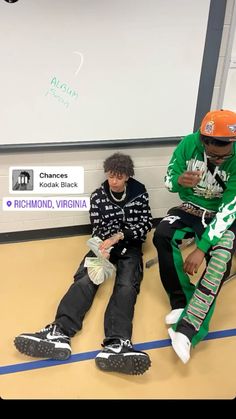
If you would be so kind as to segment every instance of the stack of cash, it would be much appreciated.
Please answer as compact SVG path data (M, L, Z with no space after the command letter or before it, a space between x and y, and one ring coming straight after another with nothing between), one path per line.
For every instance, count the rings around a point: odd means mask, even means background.
M86 257L84 266L87 267L89 277L90 277L91 281L97 285L101 284L105 280L112 276L113 272L115 271L115 267L108 259L104 258L99 250L99 247L102 241L99 237L93 237L86 242L88 246L94 253L97 257ZM109 251L112 249L108 249L108 253Z

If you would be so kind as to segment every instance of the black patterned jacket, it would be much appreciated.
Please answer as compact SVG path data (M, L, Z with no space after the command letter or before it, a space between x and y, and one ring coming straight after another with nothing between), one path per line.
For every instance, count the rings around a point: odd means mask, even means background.
M112 200L109 193L109 185L107 180L97 189L91 194L90 203L90 218L92 226L92 236L97 236L103 240L120 231L124 232L124 240L133 244L140 244L145 241L147 233L152 227L152 217L149 202L148 194L144 185L133 178L129 178L127 184L127 196L126 201L123 207L113 201Z

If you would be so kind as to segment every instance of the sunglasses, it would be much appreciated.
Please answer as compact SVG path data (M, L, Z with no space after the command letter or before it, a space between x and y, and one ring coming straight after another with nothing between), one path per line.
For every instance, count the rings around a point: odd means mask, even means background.
M226 160L230 159L233 155L233 154L224 155L218 156L220 155L214 155L206 154L206 157L210 159L211 160Z

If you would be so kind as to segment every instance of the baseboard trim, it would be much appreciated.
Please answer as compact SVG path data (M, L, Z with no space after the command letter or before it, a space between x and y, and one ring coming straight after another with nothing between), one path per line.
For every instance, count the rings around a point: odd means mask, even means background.
M0 244L15 243L20 242L40 240L59 238L74 236L87 235L91 234L92 230L91 229L91 225L77 225L79 226L74 226L51 228L45 229L31 230L12 232L0 233ZM153 220L154 227L160 222L161 218L157 218Z
M14 243L28 241L42 240L49 239L66 237L73 236L77 236L91 234L91 225L80 225L78 226L74 226L62 227L42 229L34 230L20 231L14 232L0 233L0 244L10 243Z

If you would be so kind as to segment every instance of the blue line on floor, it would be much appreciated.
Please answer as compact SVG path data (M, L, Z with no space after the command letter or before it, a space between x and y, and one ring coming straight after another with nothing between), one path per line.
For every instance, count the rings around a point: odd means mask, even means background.
M94 359L99 352L99 350L96 350L72 355L68 360L64 361L52 360L48 359L44 360L34 361L17 364L4 366L0 367L0 375L32 370L34 369L45 368L49 367L77 362ZM170 339L165 339L133 345L136 350L147 350L160 348L167 347L171 345ZM226 330L211 332L206 336L204 340L216 339L229 337L236 336L236 329L230 329Z

